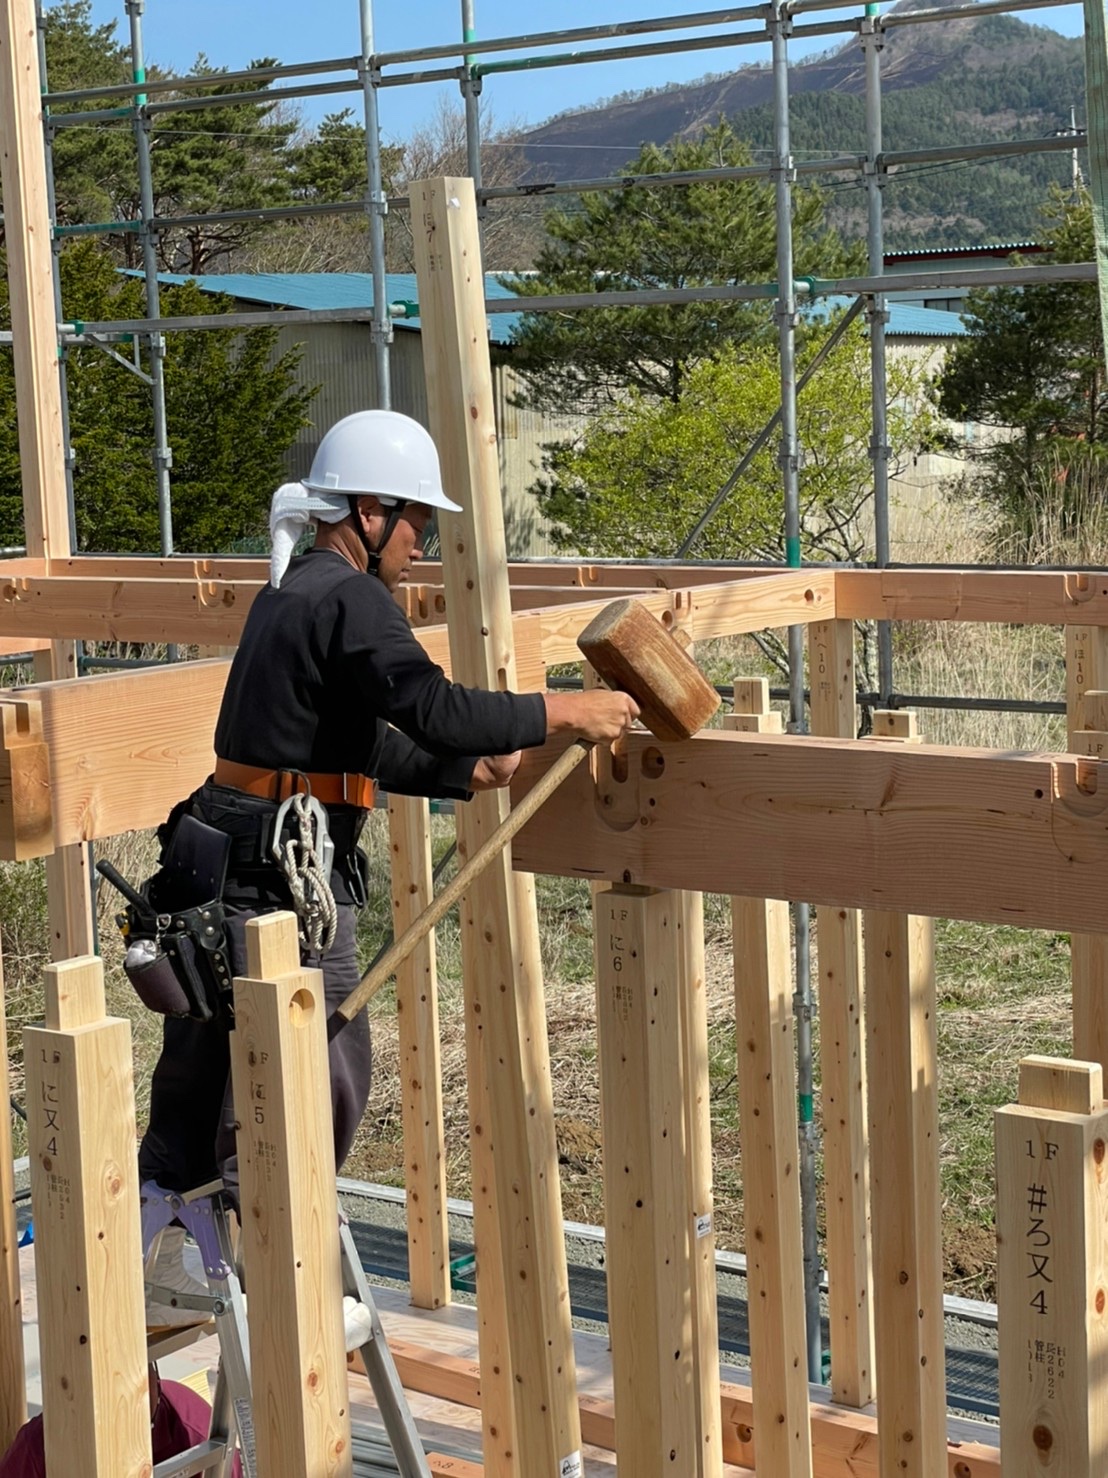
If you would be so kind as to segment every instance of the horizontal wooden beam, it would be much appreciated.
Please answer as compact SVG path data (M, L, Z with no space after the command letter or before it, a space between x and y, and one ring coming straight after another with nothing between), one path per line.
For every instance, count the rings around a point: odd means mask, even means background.
M0 693L0 859L15 860L50 854L55 848L157 825L176 801L184 797L211 773L213 732L230 663L223 658L40 684ZM545 683L540 620L527 614L515 620L517 682L522 690L541 690ZM445 626L417 633L429 656L449 671Z
M1072 756L1003 753L855 740L711 732L681 744L664 744L645 734L634 734L628 744L628 779L607 789L620 793L616 804L602 805L588 765L580 767L515 839L514 865L526 871L704 891L1088 932L1108 932L1108 766ZM526 753L512 793L516 802L555 757L558 745Z
M813 1400L810 1410L813 1456L813 1478L879 1478L876 1420L873 1416ZM476 1409L480 1406L480 1368L476 1362L410 1342L390 1340L390 1345L404 1388ZM750 1389L733 1383L721 1386L721 1405L724 1435L723 1460L747 1468L755 1468L752 1395ZM977 1442L951 1441L948 1445L947 1478L1001 1478L1000 1450ZM591 1395L580 1396L582 1438L587 1444L613 1451L616 1442L613 1403ZM352 1362L360 1367L360 1357L355 1355Z
M1108 573L1043 571L1027 569L995 570L894 569L877 571L838 570L835 575L837 616L844 619L1066 625L1108 626Z

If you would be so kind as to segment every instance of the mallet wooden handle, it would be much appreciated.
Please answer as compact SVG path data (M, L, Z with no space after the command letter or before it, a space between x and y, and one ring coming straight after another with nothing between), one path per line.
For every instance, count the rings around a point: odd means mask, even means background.
M577 741L571 745L453 878L365 975L357 986L337 1009L337 1015L350 1022L395 972L411 951L437 924L564 780L590 752L593 746L587 741Z

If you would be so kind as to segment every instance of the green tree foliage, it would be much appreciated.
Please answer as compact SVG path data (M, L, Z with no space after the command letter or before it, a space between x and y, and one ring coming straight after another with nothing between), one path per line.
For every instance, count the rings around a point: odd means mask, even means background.
M535 488L543 516L552 523L554 541L564 548L598 556L671 557L780 403L779 368L772 345L728 345L688 368L681 398L676 402L632 390L621 403L595 417L577 442L548 449L547 477ZM873 493L868 451L871 424L868 349L862 330L854 326L821 365L798 399L799 431L803 450L800 485L805 550L835 559L860 559L865 551L863 508ZM696 545L697 557L781 560L784 556L782 493L775 439L758 456ZM890 365L890 442L894 461L905 459L928 439L931 417L915 371L901 360ZM801 371L829 330L810 333L800 355Z
M171 482L176 547L186 550L220 551L263 529L270 494L284 476L283 457L304 424L314 391L296 386L297 350L275 356L276 329L258 329L242 334L217 329L168 337L165 371L170 445L174 453ZM85 551L155 552L160 548L155 475L151 457L154 435L150 393L144 383L96 347L70 348L67 363L78 548ZM89 321L143 316L141 283L120 276L106 251L88 240L69 246L61 255L63 310L68 318ZM23 532L13 369L10 355L0 355L0 544L22 544ZM232 300L202 293L193 283L166 289L162 308L170 315L218 314L229 309ZM10 326L6 280L0 286L0 323Z
M596 293L641 288L683 288L713 284L774 282L776 275L773 188L752 179L693 183L679 188L646 186L585 194L573 208L551 210L544 219L550 242L538 254L535 274L509 284L522 294ZM628 388L679 403L691 367L724 344L764 342L775 330L767 304L714 302L679 306L594 309L567 314L525 314L514 333L513 365L523 374L527 402L545 409L564 411L619 396ZM861 252L848 249L824 223L824 199L817 190L796 191L793 221L797 273L831 276L862 267ZM646 175L748 165L751 154L723 121L699 141L645 146L626 173Z
M158 103L204 96L224 96L227 102L195 111L158 112L152 116L149 133L155 214L159 217L204 217L216 212L252 210L283 205L291 200L288 148L298 124L283 112L278 100L246 101L237 95L258 92L257 82L225 83L202 53L193 65L192 75L211 79L209 86L151 97ZM59 129L53 151L57 221L62 225L134 221L142 218L133 120L125 116L116 122ZM63 0L45 13L47 76L51 92L130 81L129 50L115 38L115 24L93 25L90 0ZM204 219L163 229L157 245L163 269L196 274L225 259L265 227L259 222L213 222ZM133 231L114 237L114 245L129 266L138 263L140 247ZM71 111L81 112L130 102L123 96L78 103ZM253 68L272 65L271 57L252 61ZM166 75L151 65L146 72L151 79Z
M1082 469L1073 479L1075 487L1094 470L1108 492L1108 387L1096 284L1058 283L976 291L968 296L965 319L970 335L951 349L938 384L938 407L954 423L978 423L996 429L983 443L956 437L979 474L972 483L974 493L1000 510L1012 532L1026 519L1043 484L1043 469L1051 469L1046 485L1056 487L1063 504L1072 469ZM1091 202L1086 192L1076 199L1055 191L1045 211L1043 238L1052 245L1051 259L1062 263L1094 260Z

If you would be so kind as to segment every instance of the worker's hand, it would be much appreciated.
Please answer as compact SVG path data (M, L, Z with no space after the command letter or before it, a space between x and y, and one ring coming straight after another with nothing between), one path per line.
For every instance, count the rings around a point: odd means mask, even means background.
M473 791L483 791L504 788L509 784L519 765L521 757L520 750L506 755L482 757L477 761L468 786Z
M601 688L578 693L546 693L545 698L547 712L548 734L571 733L577 737L594 743L611 744L625 734L640 711L634 699L624 693Z

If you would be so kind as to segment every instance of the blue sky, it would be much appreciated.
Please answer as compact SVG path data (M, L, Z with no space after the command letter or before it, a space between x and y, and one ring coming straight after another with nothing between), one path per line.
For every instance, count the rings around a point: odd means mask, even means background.
M286 63L350 56L359 50L358 0L180 0L148 0L143 24L147 61L175 71L187 70L200 50L215 64L236 70L260 55L271 55ZM585 65L489 78L485 89L496 121L536 123L567 107L582 105L622 91L693 79L767 57L765 47L744 46L710 51ZM493 37L662 16L711 8L712 1L650 0L535 0L523 7L515 0L474 0L478 37ZM375 0L376 49L385 50L447 42L460 35L461 0ZM400 139L434 115L440 96L458 97L454 84L425 85L383 90L381 109L385 137ZM1082 31L1082 7L1023 12L1020 18L1076 36ZM120 37L128 35L123 0L91 0L95 23L117 20ZM345 97L307 100L302 105L308 119L344 106ZM824 37L791 48L796 56L825 49L837 39ZM861 7L809 17L813 20L856 14ZM350 104L359 107L357 94L350 94Z

